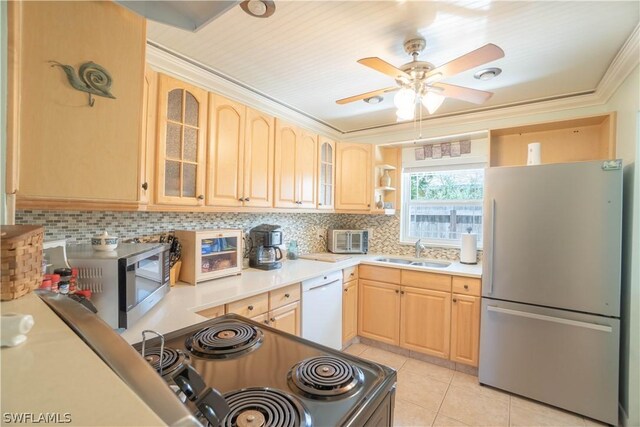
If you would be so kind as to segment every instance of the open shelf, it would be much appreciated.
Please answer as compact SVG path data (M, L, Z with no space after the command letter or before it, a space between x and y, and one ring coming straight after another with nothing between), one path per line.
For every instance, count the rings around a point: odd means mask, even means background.
M380 164L375 166L377 168L385 170L394 170L398 169L394 166L389 164Z
M212 253L203 254L200 256L205 257L215 256L217 255L233 253L237 252L237 248L233 248L228 250L211 252Z

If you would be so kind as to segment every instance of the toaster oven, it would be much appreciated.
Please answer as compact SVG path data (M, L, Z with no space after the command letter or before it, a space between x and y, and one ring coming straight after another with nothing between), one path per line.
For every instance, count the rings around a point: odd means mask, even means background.
M366 230L356 230L334 229L330 229L327 244L328 242L328 250L333 253L356 254L364 254L368 252L368 240L369 232Z

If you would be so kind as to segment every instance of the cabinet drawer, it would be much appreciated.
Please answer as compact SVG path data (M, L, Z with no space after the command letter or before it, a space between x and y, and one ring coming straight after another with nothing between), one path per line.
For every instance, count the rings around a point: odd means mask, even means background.
M205 309L198 312L196 313L198 314L205 317L210 318L216 318L221 316L225 314L225 307L224 305L220 305L218 306L217 306Z
M300 300L300 284L296 283L270 292L269 295L269 304L270 310L272 310L294 302Z
M451 276L447 275L409 270L402 270L401 283L403 285L407 285L427 289L447 292L451 292Z
M481 296L481 281L480 279L465 277L453 276L452 281L452 292L461 294L477 296Z
M353 267L348 267L344 269L343 270L343 282L348 282L352 280L358 279L358 266L351 266Z
M398 284L400 283L401 273L399 269L385 267L381 267L369 265L359 265L359 278L364 279L373 280L378 282L382 282Z
M268 292L247 298L227 304L226 309L227 313L234 313L245 317L252 318L264 313L268 312Z

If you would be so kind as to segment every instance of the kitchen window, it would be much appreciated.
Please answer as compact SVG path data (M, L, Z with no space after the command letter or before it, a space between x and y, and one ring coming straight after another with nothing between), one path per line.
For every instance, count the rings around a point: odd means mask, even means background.
M474 168L460 169L427 169L413 170L403 173L403 205L401 221L401 243L414 243L420 238L424 244L431 244L439 246L454 246L459 247L461 236L470 227L472 232L478 235L479 246L482 246L482 207L484 176L484 169L475 164Z

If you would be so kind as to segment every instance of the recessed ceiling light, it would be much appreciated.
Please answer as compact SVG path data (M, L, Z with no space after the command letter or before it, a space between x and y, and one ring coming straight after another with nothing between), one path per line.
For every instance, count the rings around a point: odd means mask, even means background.
M384 98L382 96L376 95L378 96L374 96L367 98L363 99L364 102L371 104L377 104L383 101Z
M275 5L274 1L268 0L243 0L240 5L243 10L248 14L254 17L262 18L266 18L272 15L275 11Z
M481 70L475 73L474 76L477 79L485 81L488 80L492 79L500 74L503 71L499 68L492 67L494 68L489 68Z

